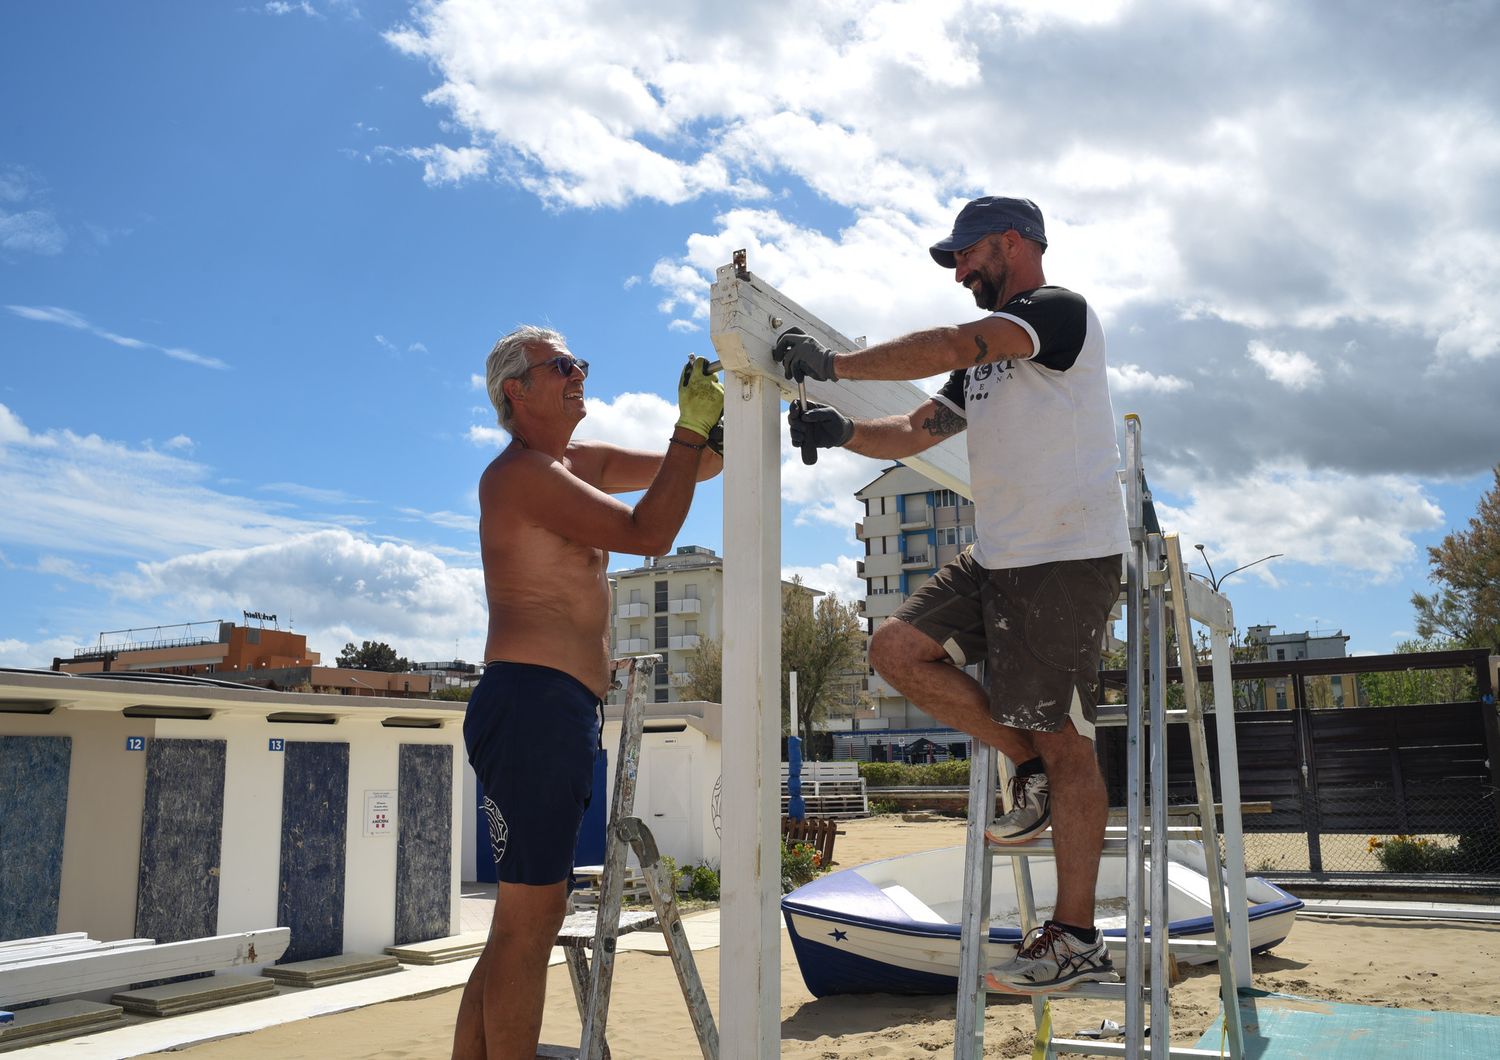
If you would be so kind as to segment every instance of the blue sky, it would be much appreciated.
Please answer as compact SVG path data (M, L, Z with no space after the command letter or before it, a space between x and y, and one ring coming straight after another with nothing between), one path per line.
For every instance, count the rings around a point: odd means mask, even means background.
M1219 571L1275 551L1288 556L1230 580L1240 623L1345 630L1352 650L1381 652L1411 633L1410 592L1426 587L1425 548L1468 519L1500 453L1500 142L1493 5L1436 4L1416 15L1277 3L751 3L720 9L685 3L302 2L11 5L0 48L0 602L0 665L43 665L106 630L275 611L331 658L346 640L385 639L409 657L479 656L485 626L475 536L474 483L502 440L476 376L495 337L521 321L551 324L594 366L583 434L658 445L671 427L674 374L688 352L711 353L705 302L712 269L746 246L753 269L846 334L877 338L974 315L971 302L925 254L965 198L988 192L1030 195L1049 217L1048 277L1091 298L1109 331L1115 410L1144 416L1149 467L1168 525L1207 545ZM855 593L852 495L880 466L840 453L807 470L788 452L784 478L784 563L822 588ZM679 542L721 545L718 483L702 488Z

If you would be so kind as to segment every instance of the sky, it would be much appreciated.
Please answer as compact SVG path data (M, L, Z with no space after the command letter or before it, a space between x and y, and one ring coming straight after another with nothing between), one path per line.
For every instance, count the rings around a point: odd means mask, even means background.
M520 322L555 326L593 366L581 436L659 447L675 419L675 376L689 353L713 356L706 304L713 271L745 247L753 271L844 334L879 339L977 316L971 299L926 253L969 197L1000 193L1034 198L1048 219L1047 277L1086 296L1105 323L1115 415L1141 414L1148 472L1165 526L1204 546L1217 572L1283 552L1226 580L1238 623L1348 633L1351 652L1385 652L1413 634L1411 592L1429 588L1426 549L1469 520L1500 456L1500 5L1153 0L688 2L279 0L7 4L0 39L0 610L0 665L43 666L110 631L274 612L331 660L346 641L383 640L411 659L481 658L486 620L476 536L478 475L504 442L481 382L493 341ZM858 598L855 492L883 466L841 451L806 469L788 447L783 464L783 564L816 587ZM678 543L722 546L722 491L701 486Z

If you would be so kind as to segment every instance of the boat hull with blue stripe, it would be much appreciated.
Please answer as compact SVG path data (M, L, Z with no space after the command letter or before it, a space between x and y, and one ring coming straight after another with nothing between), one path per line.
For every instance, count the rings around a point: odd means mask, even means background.
M945 994L956 991L965 848L957 846L878 861L828 874L783 897L782 910L804 981L813 996L856 993ZM1212 942L1214 930L1201 843L1177 840L1168 846L1169 938ZM1302 901L1257 876L1246 880L1251 951L1268 950L1287 937ZM994 863L988 965L992 967L1012 958L1021 935L1013 871L1002 858ZM1105 857L1100 866L1096 919L1119 963L1125 943L1125 860ZM1033 855L1028 858L1039 921L1049 914L1056 892L1055 863L1051 858ZM1182 963L1213 962L1216 951L1205 947L1177 955Z

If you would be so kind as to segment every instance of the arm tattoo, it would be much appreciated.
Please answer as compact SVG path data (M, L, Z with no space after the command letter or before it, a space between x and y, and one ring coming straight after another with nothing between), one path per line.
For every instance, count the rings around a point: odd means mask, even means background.
M975 335L974 340L979 352L976 356L974 363L981 363L989 357L989 352L987 344L981 335Z
M924 419L921 426L930 434L939 437L944 437L954 434L963 429L966 424L966 420L944 405L938 404L931 417Z

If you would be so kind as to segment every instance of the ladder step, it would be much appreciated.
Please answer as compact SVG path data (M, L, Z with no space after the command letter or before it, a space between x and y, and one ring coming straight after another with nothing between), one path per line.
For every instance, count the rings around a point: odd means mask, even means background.
M1096 715L1095 724L1113 726L1126 724L1127 718L1127 706L1123 704L1101 704L1096 707ZM1189 720L1188 713L1185 709L1169 709L1164 712L1168 724L1177 723L1183 723ZM1149 716L1146 721L1149 725Z
M1033 856L1054 856L1054 841L1050 838L1039 838L1022 843L1002 845L986 844L992 857ZM1109 829L1104 840L1102 852L1104 856L1125 856L1128 852L1129 841L1123 833L1123 829ZM1200 839L1203 831L1196 827L1168 827L1167 834L1169 840ZM1149 836L1149 829L1144 830Z
M1123 1041L1053 1038L1050 1043L1052 1051L1061 1054L1080 1054L1100 1056L1126 1056L1126 1047ZM1212 1060L1221 1060L1226 1054L1217 1049L1204 1049L1182 1046L1170 1046L1168 1056L1173 1060L1190 1060L1190 1058L1212 1058Z
M1003 996L1039 996L1117 1001L1123 1003L1128 995L1124 981L1116 983L1087 982L1078 984L1069 989L1045 992L1044 994L1028 995L1016 991L995 989L985 986L986 993ZM1141 991L1149 1003L1150 991L1148 987Z
M595 941L597 929L597 910L589 910L567 914L556 938L556 945L562 947L591 947ZM657 927L657 918L654 911L642 911L628 910L620 913L615 932L616 936Z

